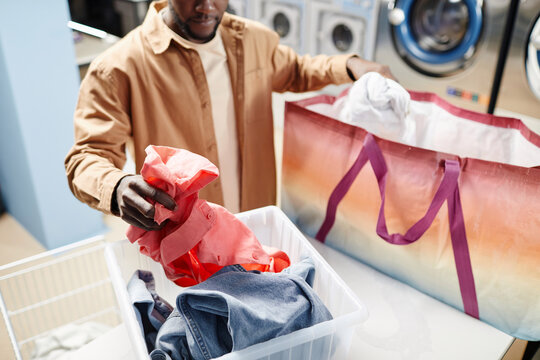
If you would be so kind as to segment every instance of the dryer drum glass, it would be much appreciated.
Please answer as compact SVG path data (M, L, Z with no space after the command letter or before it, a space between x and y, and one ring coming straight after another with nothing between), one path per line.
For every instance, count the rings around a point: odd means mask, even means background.
M349 27L343 24L339 24L333 29L332 34L332 40L335 46L339 51L344 52L349 50L352 44L353 40L353 36L352 32Z
M282 38L288 35L290 31L290 22L287 16L280 12L274 16L273 21L273 25L274 29L279 35Z
M460 45L466 35L469 24L469 19L470 15L465 0L419 0L414 2L409 19L413 35L416 39L420 47L426 51L440 53L450 51Z

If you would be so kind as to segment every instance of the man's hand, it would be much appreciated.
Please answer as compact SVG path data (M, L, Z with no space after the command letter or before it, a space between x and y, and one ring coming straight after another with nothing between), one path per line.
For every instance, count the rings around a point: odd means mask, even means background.
M348 71L354 78L354 80L358 80L363 74L370 72L378 72L383 76L390 79L397 81L391 72L389 67L375 62L368 61L356 56L353 56L347 60L346 66Z
M161 204L170 210L175 210L176 204L173 198L163 191L156 188L150 185L143 179L141 175L132 175L122 178L117 186L113 196L117 203L119 215L123 220L130 224L148 231L160 230L166 223L158 224L154 221L155 206L146 199L151 199Z

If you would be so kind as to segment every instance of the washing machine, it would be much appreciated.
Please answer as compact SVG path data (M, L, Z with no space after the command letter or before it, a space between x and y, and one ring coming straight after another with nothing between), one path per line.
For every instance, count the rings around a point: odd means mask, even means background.
M259 21L275 31L280 35L280 43L289 46L294 49L297 53L301 54L305 53L305 48L303 38L305 23L305 15L306 1L302 0L252 0L254 7L254 19Z
M237 15L243 17L250 17L250 13L248 11L248 1L246 0L229 0L227 9L226 11L232 14Z
M366 59L372 59L373 57L376 34L376 23L378 7L374 1L349 1L338 3L312 0L308 7L309 29L308 33L309 47L308 52L313 55L320 54L332 55L341 54L355 53Z
M375 61L389 65L393 73L403 86L412 90L433 92L457 106L475 111L487 112L505 25L511 0L381 0L380 6L375 54Z
M519 5L516 19L499 91L496 104L497 109L504 109L536 118L540 118L540 4L540 0L522 0Z

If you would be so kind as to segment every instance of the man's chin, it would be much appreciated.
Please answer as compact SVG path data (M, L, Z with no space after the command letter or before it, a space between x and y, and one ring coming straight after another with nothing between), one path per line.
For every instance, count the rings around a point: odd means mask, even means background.
M213 29L206 31L194 31L191 26L189 28L188 26L189 33L188 35L194 40L201 42L207 42L211 40L215 37L217 30L219 24L215 26L214 25Z

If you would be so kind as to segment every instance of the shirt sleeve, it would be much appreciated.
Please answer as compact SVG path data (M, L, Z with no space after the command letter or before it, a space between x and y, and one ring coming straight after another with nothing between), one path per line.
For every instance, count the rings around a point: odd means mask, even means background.
M297 92L314 91L331 84L342 84L351 82L352 80L347 72L346 63L349 58L355 56L354 54L329 56L325 55L318 55L313 57L309 55L300 56L294 50L287 46L280 44L276 44L271 58L274 75L272 81L273 91L282 92L288 91ZM273 40L278 42L279 38Z
M74 195L81 201L96 209L108 214L112 212L111 206L113 192L120 179L128 174L121 170L126 162L125 150L127 141L131 135L131 124L129 115L128 86L127 77L121 71L113 69L107 69L103 63L97 62L91 65L86 76L81 84L78 101L74 115L74 129L75 139L74 144L65 159L65 168L69 186Z

